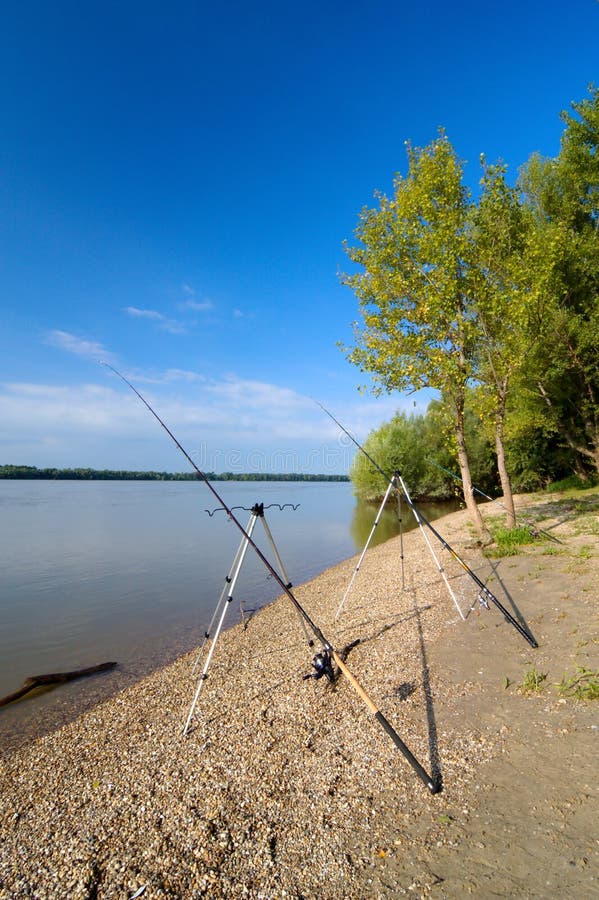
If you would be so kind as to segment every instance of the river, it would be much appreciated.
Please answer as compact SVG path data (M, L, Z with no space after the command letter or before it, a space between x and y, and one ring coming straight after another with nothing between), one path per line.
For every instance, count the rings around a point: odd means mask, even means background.
M106 661L118 661L118 670L49 690L0 709L0 749L10 748L36 734L51 730L105 697L196 646L208 624L242 537L223 511L213 511L218 504L202 482L54 481L4 481L0 481L0 697L15 691L27 676L86 667ZM217 482L214 486L231 507L246 527L253 504L264 503L266 519L289 579L297 585L362 549L372 528L378 507L358 502L347 482ZM255 554L247 553L234 595L249 611L272 601L281 591ZM398 533L397 504L389 502L376 530L373 545ZM267 558L274 563L273 553L258 520L254 536ZM448 506L422 508L429 519L448 511ZM402 527L407 531L415 522L402 503ZM239 618L239 604L233 603L229 625Z

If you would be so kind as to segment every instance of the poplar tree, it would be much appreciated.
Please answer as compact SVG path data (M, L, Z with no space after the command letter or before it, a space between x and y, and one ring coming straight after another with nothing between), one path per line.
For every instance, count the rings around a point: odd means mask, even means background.
M539 339L543 305L539 266L535 264L535 240L531 221L520 201L518 192L506 183L504 164L490 165L481 157L483 167L482 192L478 203L472 210L473 236L476 252L475 281L473 311L478 327L476 358L476 405L483 419L489 421L493 430L498 472L501 484L508 528L515 527L516 519L511 483L506 463L505 438L508 404L515 379L521 370L527 355Z
M354 323L355 347L346 349L348 360L373 376L375 392L401 390L437 389L451 412L465 502L482 541L491 540L474 497L465 437L465 407L467 387L475 372L476 323L472 305L475 250L470 225L470 195L463 183L463 167L443 131L427 148L416 149L408 145L408 176L396 175L392 199L378 193L379 209L363 209L356 232L360 245L345 248L350 260L362 270L342 276L342 282L351 287L358 299L364 326Z

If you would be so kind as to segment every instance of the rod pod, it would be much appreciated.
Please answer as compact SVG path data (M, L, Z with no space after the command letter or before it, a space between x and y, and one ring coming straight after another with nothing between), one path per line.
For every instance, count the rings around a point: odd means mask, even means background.
M360 568L380 520L381 515L391 493L395 490L399 503L401 503L401 496L398 484L401 484L402 490L411 506L410 498L405 485L399 473L395 472L389 482L387 489L370 533L346 591L336 612L335 620L338 619ZM461 609L444 570L424 530L422 521L417 511L413 508L416 520L424 540L443 579L460 617L464 621L465 617ZM402 568L402 588L403 586L403 540L402 542L401 554Z
M231 605L238 577L249 545L248 541L251 537L258 517L252 513L247 528L247 538L243 538L229 574L225 580L225 585L214 614L213 622L219 612L217 626L201 672L199 676L197 687L183 730L183 735L187 735L192 721L194 712L204 684L208 676L208 671L224 622L227 610ZM212 622L194 666L194 671L198 664L206 642L209 638L212 627Z
M498 599L451 546L423 515L416 508L404 488L406 499L416 518L421 520L437 538L443 546L463 569L474 581L479 588L482 597L491 602L501 611L507 621L521 634L531 647L538 648L538 644L534 637L514 618ZM365 449L356 439L319 401L314 401L338 426L371 463L378 472L388 481L393 479L385 472Z
M279 553L264 514L264 503L256 503L251 509L251 514L246 529L247 536L243 536L230 569L226 577L220 597L214 610L210 624L206 630L192 670L192 676L196 672L204 653L207 642L212 639L202 670L199 676L198 683L185 725L183 729L183 736L187 734L191 725L193 715L205 681L208 677L208 671L224 622L227 611L232 602L237 582L249 544L248 537L252 537L257 521L261 521L266 535L276 558L282 578L287 582L288 588L292 586L288 578ZM314 641L310 639L304 619L299 616L308 645L313 647ZM217 624L213 634L214 623Z
M219 494L203 471L196 464L172 432L139 391L117 370L107 362L101 363L109 369L127 385L146 407L166 432L193 468L198 476L203 481L259 558L290 600L316 638L322 645L324 651L328 651L341 672L366 705L378 723L388 735L432 795L442 790L440 780L428 774L372 700L320 629L306 611L269 561Z

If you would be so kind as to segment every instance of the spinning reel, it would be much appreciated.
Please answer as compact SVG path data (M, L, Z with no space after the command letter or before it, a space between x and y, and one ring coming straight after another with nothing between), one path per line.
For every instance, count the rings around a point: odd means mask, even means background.
M331 651L327 648L323 648L320 652L315 654L312 661L312 666L316 670L303 676L303 681L312 678L317 680L326 676L331 683L335 683L335 676L332 664Z

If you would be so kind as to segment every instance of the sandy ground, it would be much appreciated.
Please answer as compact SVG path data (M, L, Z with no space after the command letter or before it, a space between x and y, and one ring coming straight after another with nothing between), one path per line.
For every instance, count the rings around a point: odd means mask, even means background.
M433 524L540 646L534 650L497 610L479 605L477 586L438 541L431 540L438 564L418 531L369 551L338 621L334 616L358 559L349 560L297 589L296 595L427 772L443 785L439 794L431 795L346 679L304 681L312 655L295 612L283 598L219 640L189 736L180 735L195 686L191 673L193 654L135 685L63 728L14 753L2 762L0 785L0 897L72 898L191 897L310 898L479 897L599 897L599 808L596 782L599 703L561 697L556 684L582 666L598 670L599 503L597 494L575 504L558 505L555 498L522 498L526 514L563 543L541 540L512 557L488 561L472 546L466 513L456 513ZM520 686L531 669L546 676L538 692L524 694ZM443 569L467 621L462 621L437 569Z

